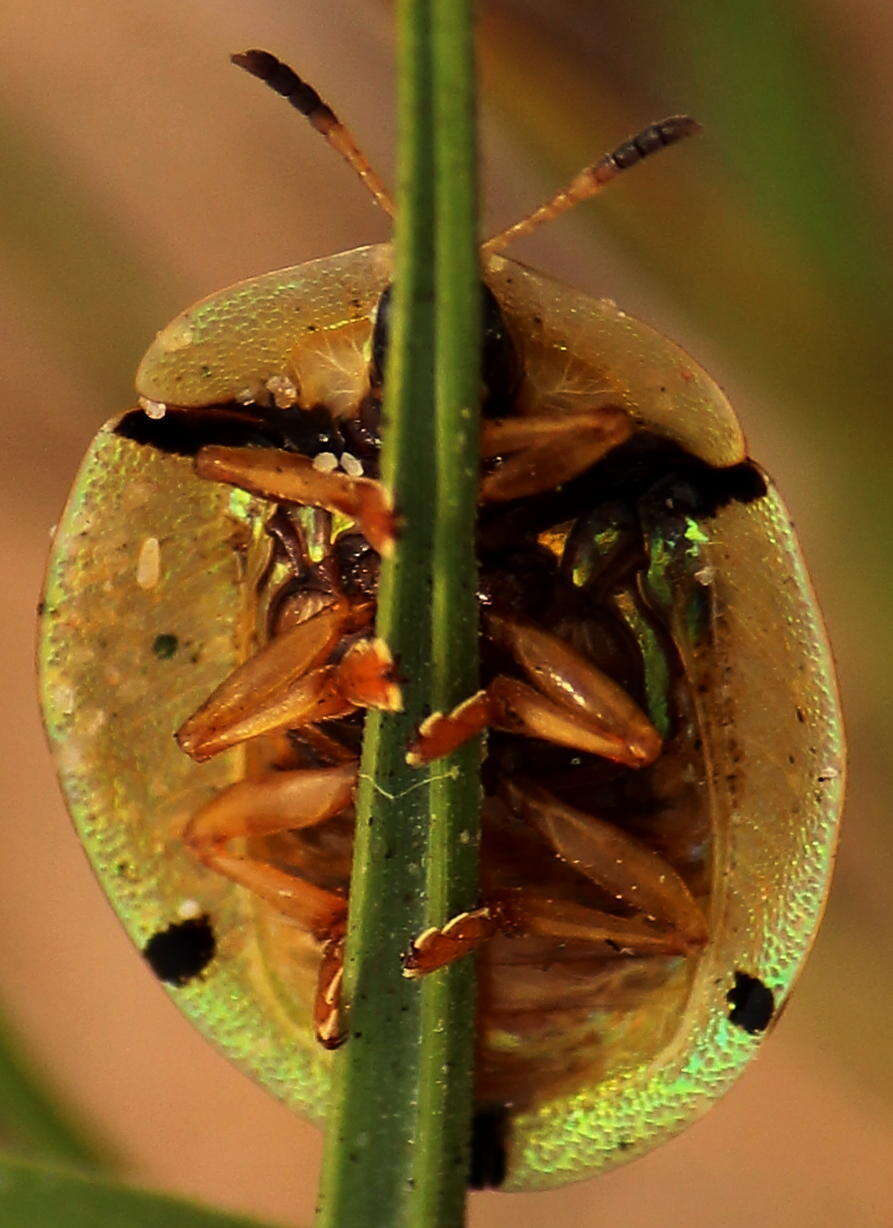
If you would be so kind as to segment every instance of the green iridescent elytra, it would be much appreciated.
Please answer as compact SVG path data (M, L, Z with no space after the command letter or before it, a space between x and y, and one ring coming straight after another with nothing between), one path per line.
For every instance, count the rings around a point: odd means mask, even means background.
M201 804L245 773L247 751L235 748L200 766L179 751L171 734L251 649L257 635L255 594L268 560L265 502L195 477L190 460L116 435L114 421L99 431L86 457L55 539L46 588L40 656L45 719L67 803L103 886L138 948L185 920L213 917L217 953L200 974L169 992L204 1033L241 1067L298 1111L324 1119L331 1058L314 1041L309 1011L318 956L313 942L243 890L196 864L179 839L184 824ZM729 501L703 522L681 520L672 534L658 515L647 536L651 563L643 581L670 634L687 681L705 767L697 783L711 816L710 942L672 992L647 1000L668 1018L643 1021L662 1044L645 1056L621 1036L587 1082L550 1091L512 1117L507 1189L542 1188L579 1178L648 1150L708 1109L758 1050L766 1023L786 999L815 933L828 887L843 785L842 732L828 646L787 514L770 482L759 499ZM538 406L560 414L605 394L629 413L636 428L674 441L712 467L734 466L746 457L740 430L721 391L685 353L605 300L594 299L496 256L484 270L514 336L524 342L525 378L520 413ZM275 376L300 388L320 378L320 343L346 338L363 363L376 301L389 278L390 251L366 248L245 282L199 303L160 333L139 370L138 391L148 402L200 407L241 400ZM658 636L628 601L616 611L640 649L649 714L658 727L667 726L668 665ZM609 550L617 525L603 519L591 527L591 550Z

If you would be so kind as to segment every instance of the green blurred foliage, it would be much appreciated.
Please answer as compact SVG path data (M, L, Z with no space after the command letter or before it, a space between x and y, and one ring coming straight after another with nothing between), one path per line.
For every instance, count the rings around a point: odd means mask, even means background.
M839 878L816 959L799 992L816 1020L816 1045L864 1092L893 1094L884 988L893 976L889 946L881 940L889 925L893 853L887 823L891 794L890 632L893 627L893 588L889 581L893 488L888 476L893 426L887 407L893 372L889 138L880 140L860 86L858 8L837 0L672 0L480 0L480 31L486 100L542 185L558 183L635 128L668 112L691 111L705 124L706 136L666 156L674 162L636 172L567 223L568 265L598 270L593 255L607 240L722 357L722 366L748 389L751 407L799 444L803 472L787 464L809 496L816 566L839 657L852 751L851 799ZM174 304L188 301L187 275L120 220L107 185L85 180L11 88L0 96L0 169L7 188L0 197L7 289L18 325L58 354L93 395L95 423L131 395L123 372ZM247 1223L233 1218L193 1220L167 1203L139 1214L117 1194L86 1185L88 1219L59 1219L59 1207L75 1206L73 1178L8 1165L0 1170L0 1224L94 1224L118 1217L129 1224ZM93 1164L97 1156L0 1034L0 1133L31 1155ZM145 7L146 29L175 42L177 26ZM892 44L886 62L893 72L893 12L880 17ZM196 241L208 217L199 207ZM211 130L215 106L201 122ZM208 104L205 83L195 97Z

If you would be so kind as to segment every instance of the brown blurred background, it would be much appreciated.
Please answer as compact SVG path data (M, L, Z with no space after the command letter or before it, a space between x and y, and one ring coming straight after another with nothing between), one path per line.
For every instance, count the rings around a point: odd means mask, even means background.
M606 195L512 253L620 303L681 342L727 387L757 456L775 475L793 510L837 653L848 719L852 779L841 858L825 926L795 998L760 1059L707 1119L655 1154L599 1180L548 1194L475 1197L471 1223L480 1227L611 1224L700 1228L893 1224L890 1035L892 843L889 834L893 593L890 582L893 286L890 274L893 16L888 0L673 0L508 0L480 4L486 231L514 219L571 172L651 118L690 109L706 124L706 135L627 176ZM86 443L101 422L130 403L132 371L154 331L195 298L247 275L387 237L389 227L339 161L281 104L226 64L229 51L265 45L294 62L349 120L373 161L390 177L393 165L391 10L376 0L178 0L33 0L5 8L0 100L3 453L4 676L0 1001L48 1084L110 1140L133 1179L298 1225L311 1223L321 1138L228 1066L191 1030L135 956L100 895L66 819L40 732L33 681L34 614L50 532Z

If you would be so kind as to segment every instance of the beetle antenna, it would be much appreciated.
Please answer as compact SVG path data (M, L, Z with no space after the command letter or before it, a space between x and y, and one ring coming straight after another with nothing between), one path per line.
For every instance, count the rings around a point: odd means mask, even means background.
M289 101L345 160L358 175L380 207L390 216L394 216L394 205L390 194L357 145L349 131L314 89L297 75L291 68L269 52L253 49L231 55L231 61L265 83Z
M596 162L583 169L548 201L520 221L485 242L481 250L484 255L500 250L517 238L527 234L582 202L596 195L621 172L636 164L657 151L701 130L701 125L690 116L679 115L669 117L647 127Z

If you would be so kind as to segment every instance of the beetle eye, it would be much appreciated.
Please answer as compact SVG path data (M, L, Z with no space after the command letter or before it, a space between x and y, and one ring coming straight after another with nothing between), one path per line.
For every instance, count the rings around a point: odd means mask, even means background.
M489 287L482 283L482 382L484 386L484 412L495 416L510 409L520 378L520 367L518 355L497 300ZM390 335L392 290L392 284L385 288L377 305L372 340L372 383L382 386Z

